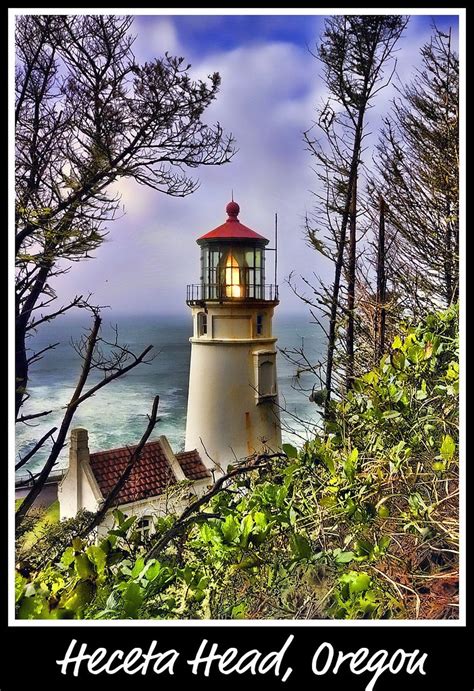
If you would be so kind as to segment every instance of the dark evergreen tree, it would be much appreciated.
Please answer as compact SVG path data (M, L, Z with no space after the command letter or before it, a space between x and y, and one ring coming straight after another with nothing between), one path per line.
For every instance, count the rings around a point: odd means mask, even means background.
M409 307L413 314L423 313L433 307L449 305L457 300L459 289L458 255L459 249L459 191L458 168L459 161L458 112L459 68L457 54L453 51L451 32L445 34L435 27L431 41L422 48L422 66L411 83L401 88L390 115L386 120L378 150L377 163L378 181L376 185L388 203L387 220L397 238L397 260L393 268L398 282L407 296L411 296Z
M385 70L389 66L394 69L393 53L408 20L402 16L364 16L351 15L332 17L326 20L325 29L317 54L323 65L324 77L329 93L327 101L319 111L317 124L319 136L314 137L311 130L305 133L306 142L316 161L315 167L321 191L316 191L317 205L307 224L307 233L310 244L318 251L331 260L334 266L334 282L328 289L321 280L315 291L315 304L328 320L328 346L325 366L325 412L327 416L331 396L343 371L346 389L350 389L354 376L356 271L357 261L358 181L360 173L367 112L376 94L390 82L391 74L386 77ZM335 372L335 357L341 337L341 327L345 328L344 345L337 372Z

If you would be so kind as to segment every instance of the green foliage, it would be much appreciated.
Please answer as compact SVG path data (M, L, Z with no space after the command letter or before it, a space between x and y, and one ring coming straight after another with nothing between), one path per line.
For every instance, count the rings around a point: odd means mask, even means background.
M234 479L228 490L215 495L204 510L214 517L193 523L155 558L147 558L142 544L135 539L134 520L116 509L114 528L92 545L75 537L47 565L29 573L19 570L16 576L17 617L23 618L150 619L339 618L343 619L432 617L439 599L423 594L433 582L457 571L458 393L459 385L457 311L453 309L430 316L419 326L405 325L376 368L359 379L345 400L333 403L333 416L324 435L307 442L299 451L286 444L286 458L274 458L271 468L261 467ZM178 520L174 515L155 519L155 540ZM434 616L455 616L449 607Z
M23 570L34 572L42 569L50 562L60 558L65 549L70 545L74 536L81 532L90 521L93 515L86 511L79 512L75 519L69 519L59 522L59 503L55 502L47 509L41 509L33 510L26 518L17 534L16 548L17 560Z

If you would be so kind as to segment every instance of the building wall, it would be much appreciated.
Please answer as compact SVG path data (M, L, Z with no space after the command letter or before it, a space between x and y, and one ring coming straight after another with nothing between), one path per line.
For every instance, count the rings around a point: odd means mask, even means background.
M60 505L60 519L71 518L75 517L78 511L82 509L93 512L98 511L100 500L96 495L91 485L89 476L83 466L79 470L79 477L72 473L68 472L62 481L58 486L57 494ZM80 504L77 500L77 483L80 483Z
M273 450L281 448L281 433L276 382L276 340L272 335L272 324L273 308L265 305L233 304L207 304L207 334L198 334L198 314L204 310L193 306L194 337L190 339L192 344L185 449L198 449L204 462L212 469L213 464L204 451L203 443L209 457L224 470L229 463L263 450L265 446ZM258 395L258 369L261 359L273 361L274 389L273 396L262 397ZM262 316L262 334L257 334L257 316Z

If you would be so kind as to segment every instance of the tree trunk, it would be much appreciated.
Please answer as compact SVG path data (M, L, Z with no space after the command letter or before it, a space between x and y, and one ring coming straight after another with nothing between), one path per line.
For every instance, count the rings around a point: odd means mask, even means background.
M379 208L379 226L378 231L377 254L376 302L375 313L375 364L377 364L385 349L385 334L386 312L385 306L386 294L385 255L385 212L386 210L384 198L380 197Z
M326 367L325 386L327 394L325 399L324 416L327 420L329 413L329 406L332 390L332 380L334 360L334 354L336 343L336 326L339 302L339 295L344 256L344 250L346 239L346 232L349 219L350 208L352 203L353 189L357 176L360 149L362 137L363 122L365 111L364 106L359 113L356 126L354 144L351 162L345 205L342 218L335 269L335 274L331 304L329 329L328 334L328 345Z
M347 366L346 369L346 390L349 391L352 387L354 376L354 321L355 299L356 248L356 226L357 204L357 173L352 186L352 194L349 218L349 246L348 269L348 297L347 302L348 322L346 336Z
M444 247L445 254L444 267L446 291L446 301L448 306L457 299L457 292L453 283L453 256L452 229L451 212L452 214L449 181L447 183L446 207L445 211L446 215L445 248ZM448 94L450 86L450 82L449 59L448 59L446 80L445 115L446 139L446 151L450 151L450 132L449 101ZM448 56L451 57L451 28L448 37Z
M15 329L16 333L15 352L15 364L16 370L15 375L16 379L15 386L15 413L17 419L19 412L25 398L28 381L28 361L26 345L26 337L28 324L31 318L32 311L35 307L38 300L44 289L51 267L51 263L46 263L40 270L20 311L18 303L17 308Z

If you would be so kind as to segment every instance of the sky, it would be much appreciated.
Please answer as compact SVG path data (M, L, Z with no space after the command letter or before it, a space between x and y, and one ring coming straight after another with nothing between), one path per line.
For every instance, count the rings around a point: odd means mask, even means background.
M185 198L173 198L125 179L117 183L125 210L124 216L109 225L107 238L91 260L75 264L56 286L62 303L75 294L93 293L93 303L111 306L114 313L186 314L186 284L199 282L199 249L195 241L201 235L226 221L225 207L232 194L241 207L240 220L273 242L274 213L278 213L279 243L278 276L282 314L308 311L285 282L291 271L310 280L315 273L324 273L319 255L307 246L304 235L304 217L312 210L316 180L311 157L303 141L303 134L314 122L317 107L325 97L325 87L320 74L320 65L313 55L324 24L324 16L210 16L136 15L132 28L135 35L134 52L139 63L164 55L165 51L183 57L192 64L190 75L195 78L205 78L216 70L221 74L222 84L217 99L206 111L205 122L220 122L226 132L234 134L238 151L229 164L188 171L200 182L199 190ZM429 39L433 19L441 30L452 27L455 42L458 35L458 17L419 15L411 18L397 51L397 77L402 83L410 79L419 63L419 49ZM387 112L395 91L396 80L379 94L370 115L369 128L373 128L372 141L376 140L379 118ZM274 282L271 268L266 282Z

